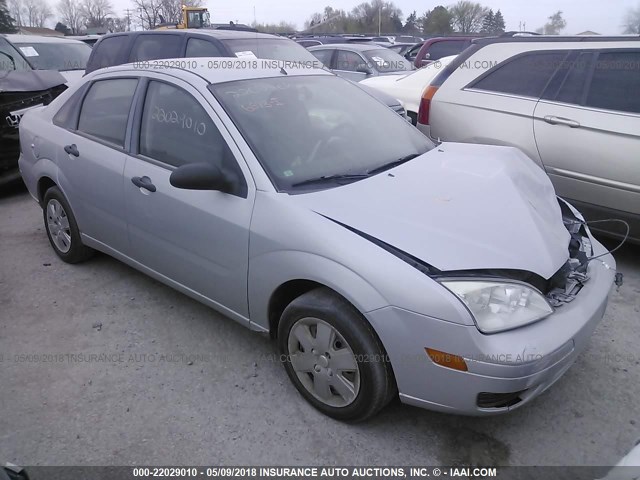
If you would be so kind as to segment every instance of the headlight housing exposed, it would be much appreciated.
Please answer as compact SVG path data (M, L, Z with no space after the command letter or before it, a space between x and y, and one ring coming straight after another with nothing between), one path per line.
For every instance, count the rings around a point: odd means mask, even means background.
M472 314L479 330L485 333L494 333L519 327L538 321L553 313L553 309L540 292L524 284L506 281L455 279L457 280L441 280L442 284L453 293L465 304Z

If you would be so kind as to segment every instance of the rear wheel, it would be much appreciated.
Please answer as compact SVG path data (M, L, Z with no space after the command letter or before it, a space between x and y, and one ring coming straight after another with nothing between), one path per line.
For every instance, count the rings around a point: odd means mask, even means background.
M395 393L395 381L384 348L370 325L350 303L329 289L319 288L302 295L293 301L284 311L278 330L278 342L285 368L291 380L302 395L316 408L327 415L340 420L359 421L369 418L385 406Z
M68 263L77 263L85 260L89 258L94 254L94 250L82 244L81 238L77 224L70 207L66 199L60 190L56 187L51 187L46 192L43 201L43 213L45 228L50 242L56 254L64 261Z

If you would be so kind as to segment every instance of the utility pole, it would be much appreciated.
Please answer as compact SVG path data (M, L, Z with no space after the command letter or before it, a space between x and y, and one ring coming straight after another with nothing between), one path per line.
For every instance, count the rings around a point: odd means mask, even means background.
M127 31L131 31L131 23L130 18L131 10L127 8L128 9L125 9L127 21Z
M380 4L379 7L379 13L378 30L378 36L382 35L381 34L381 10L382 4Z

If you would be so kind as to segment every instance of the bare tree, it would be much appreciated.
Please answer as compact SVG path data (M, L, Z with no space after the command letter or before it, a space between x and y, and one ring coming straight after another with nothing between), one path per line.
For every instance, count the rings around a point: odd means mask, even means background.
M77 34L81 32L84 21L80 5L77 0L60 0L56 7L63 23L71 29L72 34Z
M113 33L116 32L123 32L127 31L128 27L127 17L120 18L116 17L110 17L106 19L105 25L109 32Z
M202 0L133 0L139 15L140 25L145 30L152 29L161 23L179 23L181 20L181 6L184 5L190 7L197 7L202 5Z
M26 26L23 19L24 13L24 5L22 0L8 0L7 5L10 16L14 19L16 26Z
M630 8L627 12L623 21L624 23L624 34L640 34L640 4L637 8Z
M542 27L537 29L535 32L548 35L559 35L566 26L566 22L563 17L563 11L558 11L552 15L548 19L549 21Z
M107 19L114 13L110 0L82 0L80 8L86 27L106 27Z
M480 31L482 27L484 17L488 12L487 8L478 3L467 0L461 0L448 9L452 17L452 22L459 32L464 33L472 33Z
M47 20L53 16L53 13L46 0L24 0L23 7L23 16L22 20L24 21L26 26L33 27L44 27Z

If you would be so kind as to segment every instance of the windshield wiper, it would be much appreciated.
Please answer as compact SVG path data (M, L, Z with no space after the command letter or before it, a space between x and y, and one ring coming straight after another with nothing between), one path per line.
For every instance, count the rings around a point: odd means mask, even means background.
M344 180L348 182L360 180L368 177L370 175L369 174L347 174L325 175L320 177L304 180L293 184L290 186L295 187L302 186L317 183L330 182L334 182Z
M421 153L415 153L408 155L374 168L367 171L366 174L370 176L390 169L407 162L421 155Z

